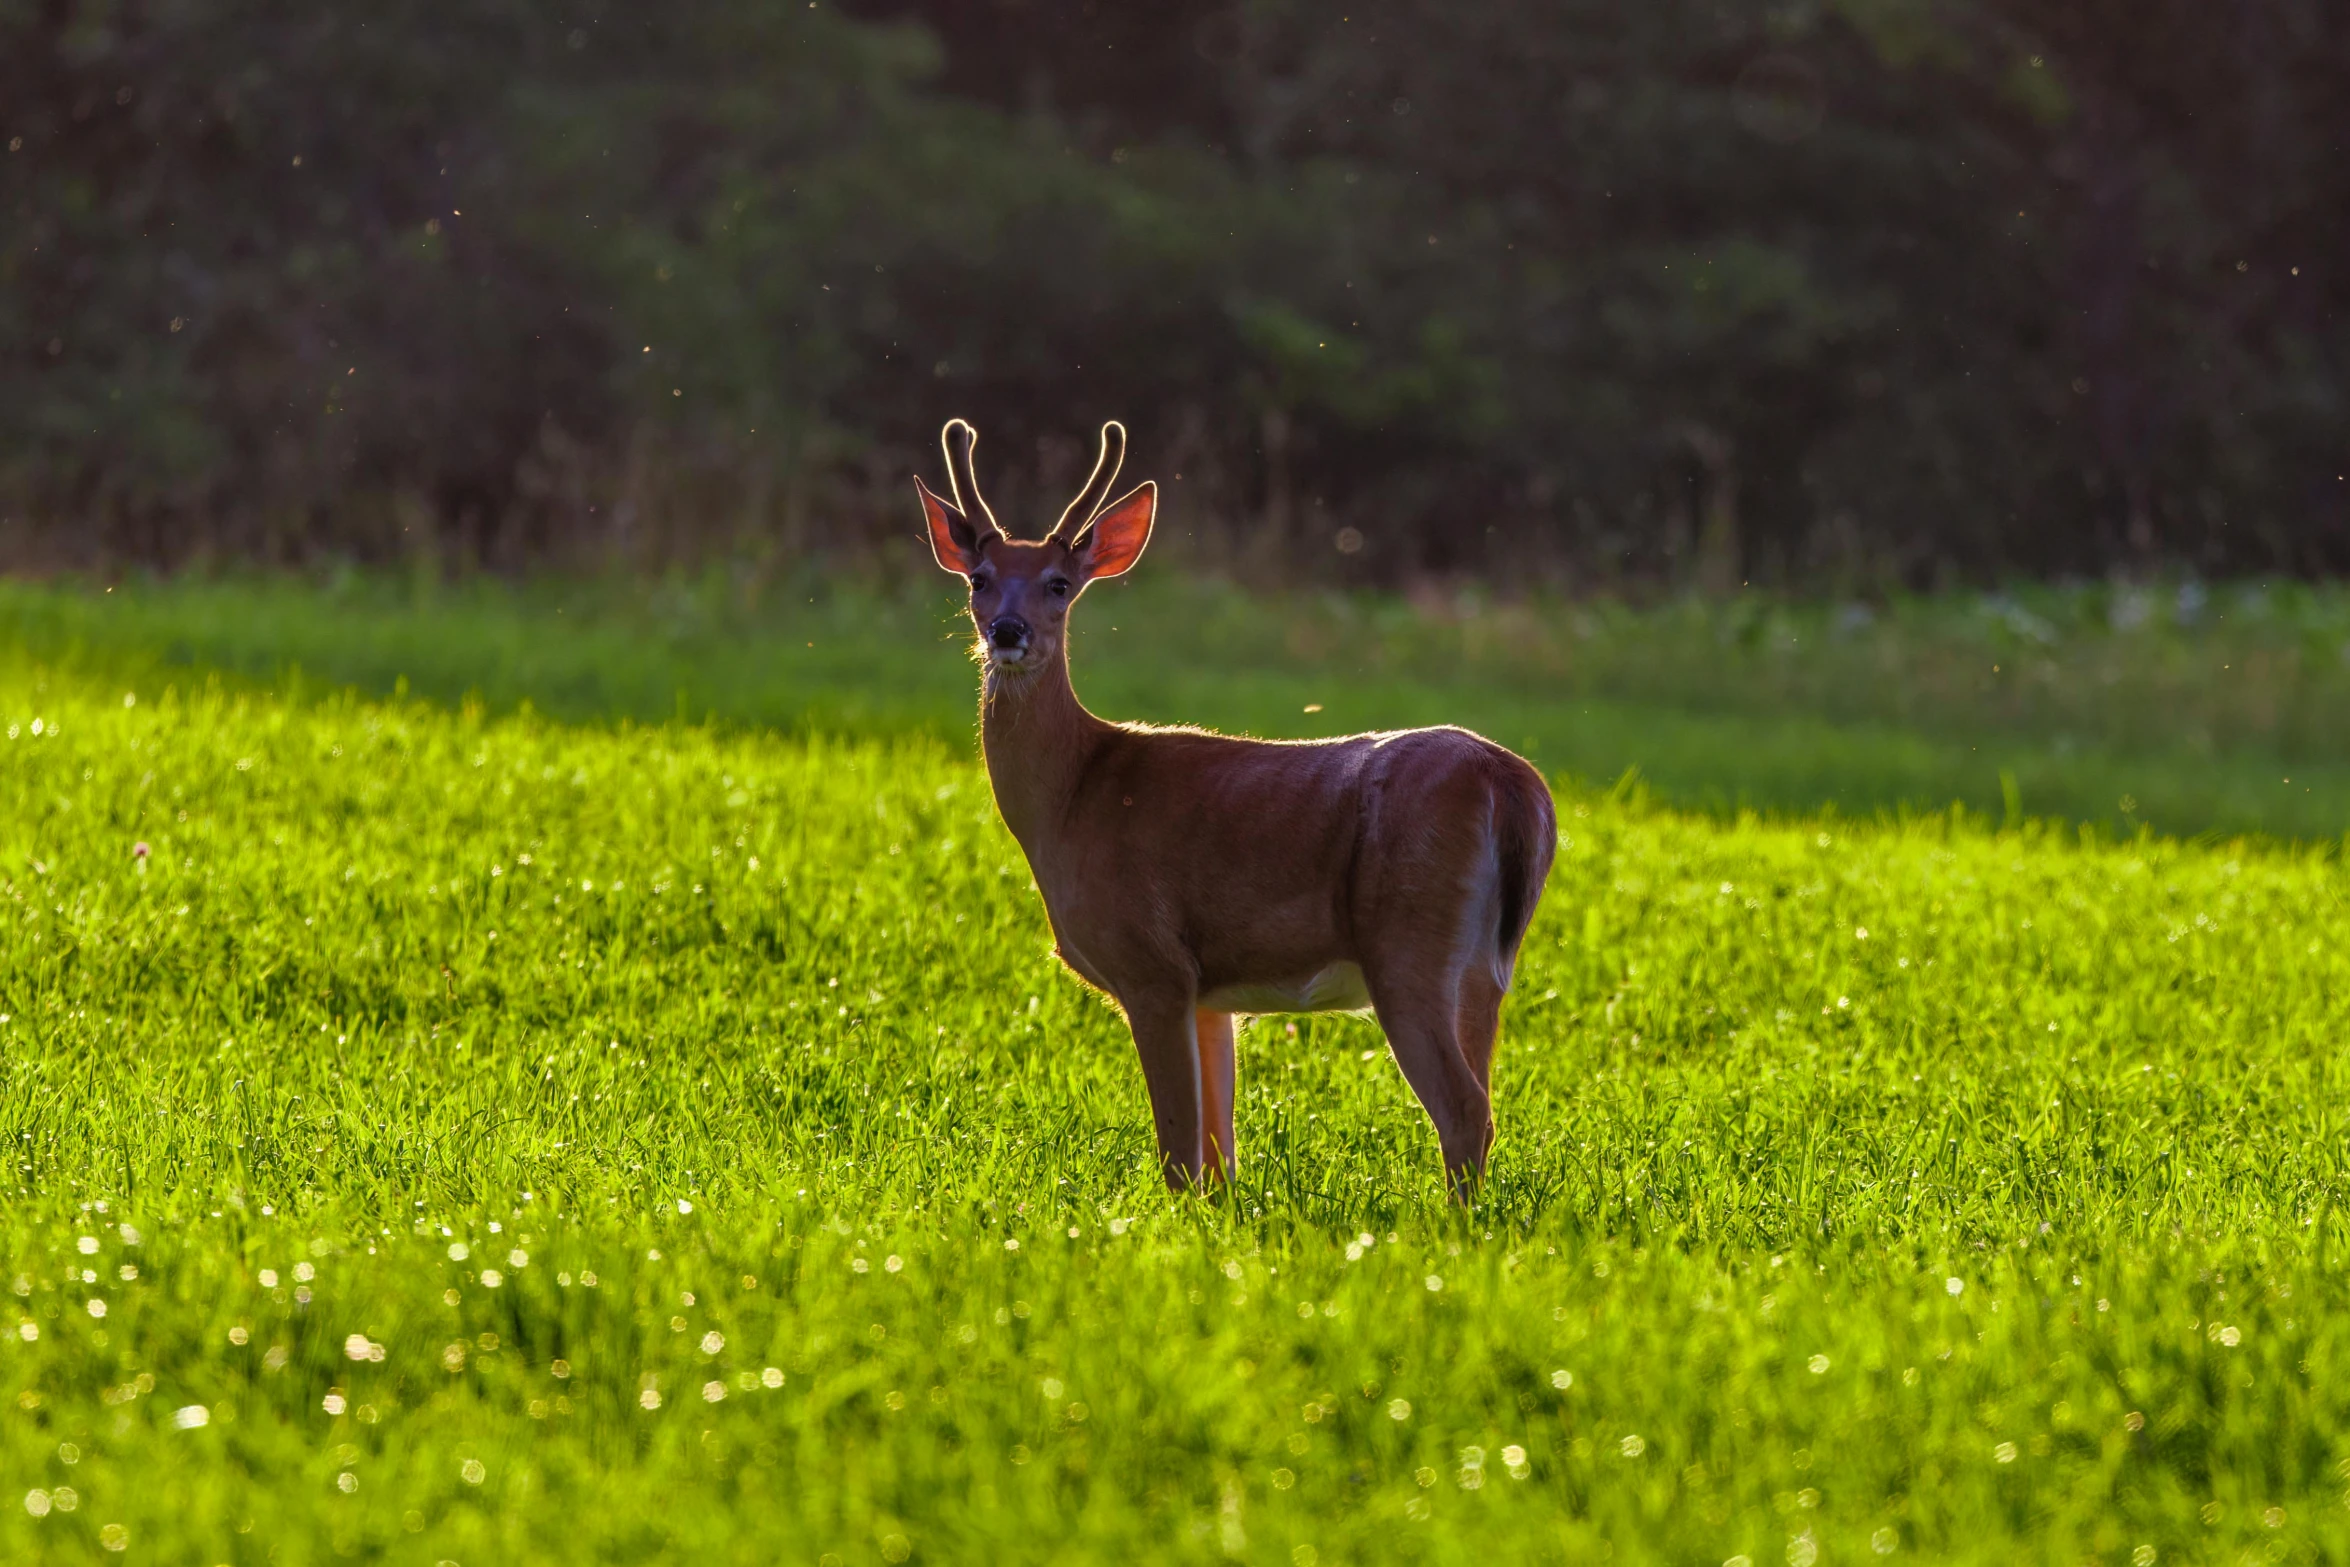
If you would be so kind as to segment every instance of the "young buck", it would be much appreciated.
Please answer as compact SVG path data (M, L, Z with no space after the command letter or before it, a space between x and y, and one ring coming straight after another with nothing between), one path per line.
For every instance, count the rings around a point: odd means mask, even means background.
M1125 431L1107 423L1093 475L1041 543L1007 538L979 493L972 461L977 432L958 418L943 429L952 500L916 482L937 563L967 579L982 668L981 738L995 798L1040 887L1061 960L1121 1006L1142 1059L1165 1179L1179 1189L1236 1172L1234 1014L1374 1009L1401 1070L1433 1121L1454 1196L1465 1198L1481 1175L1494 1138L1489 1079L1503 998L1555 851L1555 808L1542 778L1524 759L1468 731L1446 727L1305 742L1271 742L1102 721L1073 694L1065 653L1068 611L1088 585L1132 568L1151 534L1157 493L1149 482L1104 505L1122 462Z

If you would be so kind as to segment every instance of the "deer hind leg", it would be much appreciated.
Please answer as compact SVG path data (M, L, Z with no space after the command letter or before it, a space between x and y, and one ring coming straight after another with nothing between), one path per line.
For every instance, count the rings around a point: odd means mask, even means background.
M1188 996L1127 1003L1126 1011L1148 1088L1163 1176L1171 1189L1188 1190L1199 1185L1207 1161L1203 1135L1202 1064L1196 1014Z
M1235 1038L1232 1013L1201 1009L1194 1014L1202 1090L1202 1121L1204 1133L1204 1161L1207 1177L1228 1182L1237 1175L1237 1148L1234 1125L1236 1082Z
M1401 1071L1435 1126L1447 1174L1448 1194L1456 1201L1466 1201L1481 1178L1493 1138L1489 1091L1461 1047L1460 977L1445 965L1406 962L1383 966L1370 985L1376 1013Z
M1461 1052L1471 1071L1490 1097L1492 1060L1496 1047L1505 992L1481 963L1470 962L1460 975L1456 1027Z

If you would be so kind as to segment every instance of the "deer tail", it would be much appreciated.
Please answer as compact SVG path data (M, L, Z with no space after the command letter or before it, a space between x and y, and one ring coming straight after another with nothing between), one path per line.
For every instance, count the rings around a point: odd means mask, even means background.
M1493 958L1495 982L1506 992L1512 982L1517 951L1538 904L1555 852L1557 837L1555 807L1548 788L1532 766L1513 755L1508 757L1495 781L1493 822L1498 912Z

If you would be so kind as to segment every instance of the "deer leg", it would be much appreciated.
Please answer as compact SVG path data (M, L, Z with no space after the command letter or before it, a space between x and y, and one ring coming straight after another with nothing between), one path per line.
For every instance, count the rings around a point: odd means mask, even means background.
M1448 1194L1454 1201L1467 1201L1480 1181L1493 1138L1489 1092L1461 1050L1456 996L1438 993L1395 993L1404 987L1370 984L1376 1012L1401 1071L1435 1126L1447 1174Z
M1237 1149L1234 1126L1236 1071L1234 1026L1231 1013L1199 1009L1195 1018L1201 1076L1205 1163L1209 1177L1229 1182L1237 1175Z
M1498 1039L1500 1016L1505 991L1473 962L1461 976L1457 1016L1457 1031L1461 1052L1469 1067L1489 1096L1491 1091L1491 1063Z
M1126 1005L1127 1016L1146 1079L1164 1178L1171 1189L1184 1190L1199 1185L1206 1160L1203 1135L1201 1059L1195 1011L1188 996Z

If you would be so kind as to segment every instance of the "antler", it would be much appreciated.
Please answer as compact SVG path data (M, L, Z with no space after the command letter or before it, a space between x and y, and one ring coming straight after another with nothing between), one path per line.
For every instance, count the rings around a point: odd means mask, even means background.
M1072 500L1046 541L1073 544L1089 525L1111 490L1122 464L1127 435L1120 423L1112 419L1102 427L1100 451L1095 468L1076 498Z
M942 431L942 444L947 460L950 484L955 505L982 537L991 534L1002 537L1002 531L980 493L975 474L973 454L977 439L976 429L962 418L949 419Z

